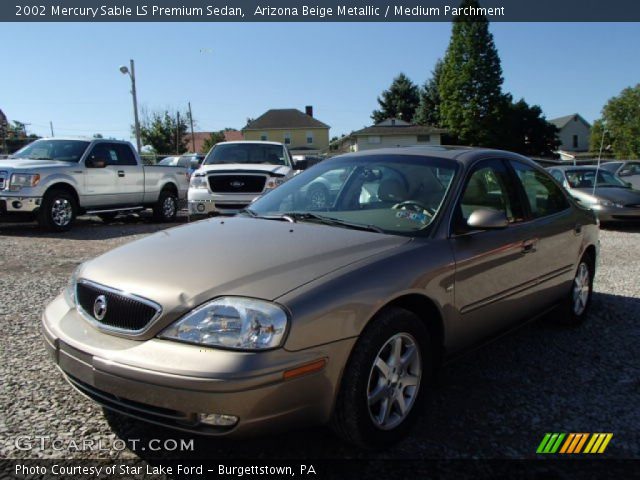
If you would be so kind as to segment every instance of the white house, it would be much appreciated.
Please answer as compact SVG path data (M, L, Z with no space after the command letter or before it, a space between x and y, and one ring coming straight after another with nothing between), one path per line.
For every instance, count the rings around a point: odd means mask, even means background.
M591 126L583 117L576 113L558 118L549 121L559 129L558 136L561 143L558 150L568 152L585 152L589 150L589 145Z
M354 152L364 150L376 149L390 147L399 147L415 145L441 145L441 136L447 130L430 126L425 126L413 124L396 118L389 118L379 123L351 133L339 140L338 150Z

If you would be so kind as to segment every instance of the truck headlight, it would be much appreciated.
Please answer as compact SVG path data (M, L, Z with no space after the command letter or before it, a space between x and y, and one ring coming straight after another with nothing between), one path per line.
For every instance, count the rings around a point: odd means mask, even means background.
M189 343L240 350L262 350L276 348L282 345L287 329L288 319L286 312L279 306L271 302L241 297L220 297L197 308L180 319L160 333L160 338L182 341Z
M197 175L199 176L193 175L192 174L190 181L190 188L204 188L206 189L208 187L207 182L207 177L205 176Z
M17 191L24 187L33 187L37 186L40 180L40 174L29 174L15 173L11 175L10 186L10 191Z
M273 189L282 184L285 180L284 178L276 177L269 177L265 185L265 189Z
M76 296L77 282L79 275L80 270L82 265L79 265L74 271L71 276L63 292L64 297L67 302L71 307L75 307L76 303Z

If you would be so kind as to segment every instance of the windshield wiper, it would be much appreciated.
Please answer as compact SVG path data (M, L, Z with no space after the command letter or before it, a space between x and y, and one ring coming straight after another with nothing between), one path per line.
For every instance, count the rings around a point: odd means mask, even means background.
M288 214L274 215L259 215L254 211L248 208L246 208L240 212L245 213L254 218L272 220L287 221L291 223L296 223L296 219L292 215Z
M339 226L353 229L376 232L377 233L387 233L382 229L374 225L369 225L350 222L326 216L308 212L300 213L292 212L282 215L293 218L296 221L316 221L328 225Z

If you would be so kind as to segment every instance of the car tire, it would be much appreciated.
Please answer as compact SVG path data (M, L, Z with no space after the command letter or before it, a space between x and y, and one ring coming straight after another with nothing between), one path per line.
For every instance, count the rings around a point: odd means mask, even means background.
M589 310L591 303L593 291L593 284L595 269L595 260L590 254L586 253L580 260L569 292L563 304L558 321L562 324L572 326L578 326L584 322Z
M156 203L153 208L153 219L157 222L171 222L176 218L178 209L178 199L176 194L171 190L165 189L162 190Z
M37 220L40 227L47 231L58 232L68 231L72 226L77 215L78 209L75 197L69 192L65 190L54 189L47 192L44 197L40 208L37 215Z
M119 212L107 212L103 213L96 214L103 222L108 224L115 220L116 217L118 216Z
M327 208L330 202L329 195L329 190L323 185L313 185L309 190L307 196L307 200L309 204L310 208L315 209Z
M423 393L432 379L433 365L429 331L418 317L408 310L393 307L385 309L368 325L356 344L345 369L330 426L341 438L361 448L379 448L395 443L408 433L423 407ZM404 404L404 413L400 403Z

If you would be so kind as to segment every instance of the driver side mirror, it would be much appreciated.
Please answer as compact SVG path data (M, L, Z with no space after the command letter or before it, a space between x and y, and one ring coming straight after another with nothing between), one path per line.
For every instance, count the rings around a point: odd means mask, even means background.
M308 168L308 161L307 159L303 159L295 160L294 158L293 162L293 166L295 170L304 170Z
M88 168L105 168L106 166L106 162L104 159L100 158L93 157L89 157L85 162L85 166Z
M481 208L473 211L467 221L467 225L473 229L488 230L502 229L506 228L509 224L508 220L504 212L489 208Z

